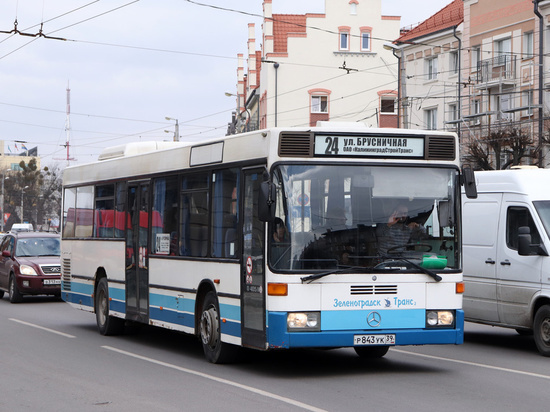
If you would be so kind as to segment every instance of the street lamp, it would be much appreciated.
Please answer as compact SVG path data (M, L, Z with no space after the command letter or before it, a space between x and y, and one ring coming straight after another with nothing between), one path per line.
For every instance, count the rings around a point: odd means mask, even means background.
M180 141L179 128L179 126L178 119L169 117L165 117L165 119L171 121L175 121L175 126L174 139L172 139L176 142Z
M26 186L22 188L21 193L21 222L19 223L24 223L23 216L23 210L24 212L23 205L24 204L23 201L24 194L25 189L29 188L29 186Z
M9 169L7 170L2 172L1 196L1 214L0 219L1 217L0 227L0 231L3 232L4 230L4 181L10 177L8 175L6 178L5 174L11 170Z

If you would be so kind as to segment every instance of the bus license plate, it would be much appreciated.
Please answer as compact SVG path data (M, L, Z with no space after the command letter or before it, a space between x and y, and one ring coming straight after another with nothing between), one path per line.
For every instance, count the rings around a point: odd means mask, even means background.
M380 334L376 335L354 335L354 346L367 345L395 345L395 334Z
M59 285L61 284L61 280L59 279L44 279L43 284L46 285Z

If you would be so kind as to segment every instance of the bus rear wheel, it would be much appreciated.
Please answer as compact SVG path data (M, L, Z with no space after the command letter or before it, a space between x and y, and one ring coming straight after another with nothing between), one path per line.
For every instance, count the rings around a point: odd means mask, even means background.
M101 278L98 284L96 292L95 306L96 320L99 331L102 335L116 335L122 333L124 329L124 320L119 318L114 317L109 314L109 300L108 283L106 278Z
M550 305L544 305L537 310L534 320L533 330L535 343L541 355L545 356L550 357Z
M221 333L218 301L214 292L211 291L206 294L201 311L199 326L199 334L203 348L204 353L207 360L212 363L230 363L236 360L238 352L238 347L221 341Z
M377 358L381 358L385 356L389 349L389 346L355 346L354 349L357 355L363 358L369 358L373 359Z

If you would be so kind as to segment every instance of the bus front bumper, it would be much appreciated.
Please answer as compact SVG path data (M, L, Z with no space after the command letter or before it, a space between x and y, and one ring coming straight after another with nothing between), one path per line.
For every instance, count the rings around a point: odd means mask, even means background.
M354 337L358 335L395 335L395 346L437 344L462 344L464 340L464 310L456 310L455 326L451 328L447 327L435 328L372 329L366 330L341 330L301 332L288 332L286 319L287 314L283 312L268 312L268 348L273 349L280 349L314 347L323 348L354 347Z

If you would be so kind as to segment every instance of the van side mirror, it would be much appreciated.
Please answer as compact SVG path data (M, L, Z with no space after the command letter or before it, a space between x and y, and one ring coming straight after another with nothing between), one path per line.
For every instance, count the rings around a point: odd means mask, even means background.
M474 172L470 166L465 165L462 169L462 183L464 186L465 192L467 197L473 199L477 198L477 189L476 185Z
M258 202L258 217L260 221L265 222L272 222L275 218L275 211L276 189L274 184L269 180L268 180L261 183L260 188Z
M543 243L539 244L531 245L532 239L529 226L522 226L518 228L518 254L521 256L527 256L533 254L544 256L548 256L548 253Z
M527 226L523 226L518 228L518 254L521 256L527 256L531 254L531 239L530 228Z

